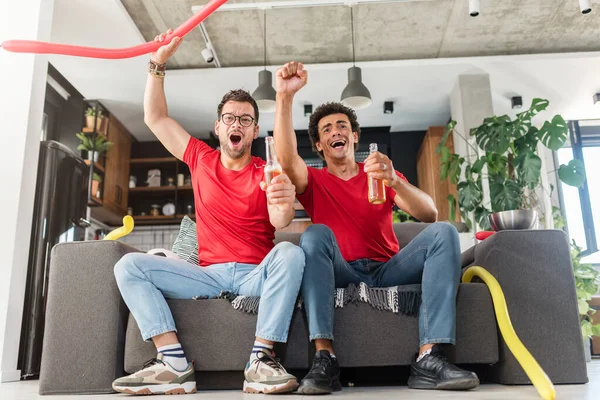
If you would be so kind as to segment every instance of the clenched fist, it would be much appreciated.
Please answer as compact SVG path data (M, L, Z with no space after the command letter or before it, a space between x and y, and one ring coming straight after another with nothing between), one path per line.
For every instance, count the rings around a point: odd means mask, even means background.
M306 85L308 76L308 72L304 68L303 64L293 61L286 64L277 71L276 76L276 89L277 93L293 95Z

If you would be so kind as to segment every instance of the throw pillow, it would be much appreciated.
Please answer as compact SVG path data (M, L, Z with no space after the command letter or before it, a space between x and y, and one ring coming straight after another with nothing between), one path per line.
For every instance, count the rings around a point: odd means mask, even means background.
M185 216L182 221L178 235L173 245L172 251L182 259L192 264L199 265L198 253L199 251L196 230L196 223L187 216Z

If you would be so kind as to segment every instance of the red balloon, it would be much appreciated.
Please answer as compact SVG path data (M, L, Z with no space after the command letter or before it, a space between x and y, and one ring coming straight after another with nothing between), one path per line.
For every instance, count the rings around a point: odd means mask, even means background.
M167 36L163 42L151 42L127 48L119 49L106 49L71 45L57 44L36 41L24 40L11 40L1 43L0 47L10 52L44 54L55 54L106 59L120 59L136 57L156 51L162 46L171 42L174 37L183 37L228 0L212 0L184 23Z
M494 231L480 231L476 233L476 239L482 241L486 239L495 233L497 233Z

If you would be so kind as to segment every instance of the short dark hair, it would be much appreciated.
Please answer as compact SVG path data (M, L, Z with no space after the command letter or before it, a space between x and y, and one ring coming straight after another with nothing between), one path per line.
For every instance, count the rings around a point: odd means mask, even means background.
M218 118L220 119L223 107L227 102L231 101L242 102L246 102L251 104L254 110L255 114L255 123L258 123L259 119L259 110L256 102L249 92L242 89L235 89L237 90L232 90L225 94L222 99L220 105L219 103L217 111L218 113Z
M329 102L319 106L311 115L309 121L308 132L312 145L313 150L318 153L321 158L323 158L323 151L318 151L316 145L320 138L318 127L319 122L323 118L333 114L345 114L350 121L352 132L357 132L358 139L360 139L360 126L357 120L356 114L354 110L337 102Z

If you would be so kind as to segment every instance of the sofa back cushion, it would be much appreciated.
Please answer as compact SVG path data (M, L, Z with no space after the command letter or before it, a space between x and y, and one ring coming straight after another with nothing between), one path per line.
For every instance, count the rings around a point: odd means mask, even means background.
M418 234L430 224L426 223L407 222L403 223L394 223L393 226L394 231L397 237L401 248L405 246ZM288 241L297 245L299 244L301 233L275 232L275 244L284 241Z
M198 264L198 245L196 235L196 223L186 216L182 222L179 234L173 247L173 252L183 259L191 263ZM393 228L399 242L400 248L405 246L416 236L430 224L425 223L412 222L406 222L402 223L394 223ZM276 230L274 244L285 241L298 245L301 237L301 233L293 233L277 231Z

